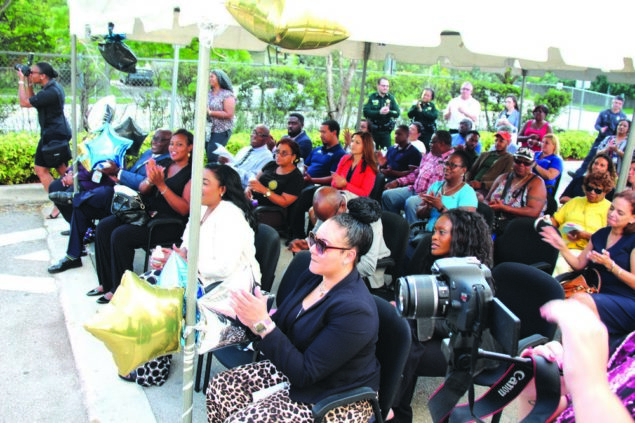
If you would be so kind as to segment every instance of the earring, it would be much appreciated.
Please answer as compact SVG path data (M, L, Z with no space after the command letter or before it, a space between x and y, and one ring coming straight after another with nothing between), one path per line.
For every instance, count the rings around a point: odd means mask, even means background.
M192 157L191 156L191 154L189 151L188 153L188 158Z

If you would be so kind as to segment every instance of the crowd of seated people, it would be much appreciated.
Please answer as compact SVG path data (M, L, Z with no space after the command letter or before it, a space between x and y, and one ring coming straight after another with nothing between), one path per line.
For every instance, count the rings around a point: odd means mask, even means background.
M260 337L260 347L268 360L239 371L220 374L209 384L208 411L211 419L240 419L248 412L279 417L280 407L291 407L301 421L310 415L310 405L332 392L337 384L377 387L377 371L373 348L377 337L376 316L368 295L378 288L394 289L395 280L386 279L376 262L392 254L386 245L381 219L382 210L401 214L409 224L422 223L429 235L421 248L429 250L423 259L409 260L408 269L425 275L438 258L474 256L487 265L493 266L493 238L501 235L514 218L542 218L564 170L558 139L546 119L547 107L540 105L534 109L534 118L518 130L519 147L510 153L511 131L502 123L494 136L493 150L481 152L481 135L470 118L463 118L454 134L444 130L435 130L423 155L412 142L422 135L420 122L395 127L393 146L378 152L369 127L353 133L344 131L347 152L340 141L340 123L327 119L319 126L322 145L307 151L310 140L304 129L304 116L294 113L288 116L287 135L276 141L266 125L257 125L251 134L250 144L232 156L217 150L219 164L209 164L204 171L201 231L199 269L202 287L248 278L258 283L259 271L254 257L255 205L283 208L288 217L288 249L294 253L308 249L312 254L311 272L296 276L304 282L271 317L262 294L237 287L233 296L234 314ZM583 177L573 180L560 199L561 207L548 219L553 227L542 229L542 238L561 253L553 275L594 267L602 276L601 293L576 295L573 300L585 305L607 328L612 348L635 328L635 275L630 271L635 262L635 194L628 190L607 198L616 185L614 154L621 159L619 147L600 149ZM148 243L148 227L124 224L106 211L111 194L96 207L90 202L102 198L94 194L81 201L65 192L69 177L60 180L60 194L54 195L72 226L66 258L48 269L52 274L81 266L81 240L88 221L100 218L96 232L95 255L99 285L89 292L101 305L110 302L125 270L133 269L134 250ZM193 135L184 129L174 132L156 131L151 150L128 171L109 164L103 184L83 191L111 192L113 183L127 184L143 195L149 211L159 217L175 217L186 223L189 215ZM411 403L417 376L443 376L447 365L439 349L444 328L438 328L432 340L421 344L415 337L404 375L408 375L393 404L393 421L412 421ZM243 404L227 397L223 387L231 380L237 390L261 389L242 383L263 370L273 375L264 385L284 383L284 387L269 397L275 399L265 408L261 402ZM155 242L184 239L180 247L163 248L164 259L154 268L158 271L170 254L177 253L187 259L189 229L163 229ZM369 198L379 174L389 181L378 194L381 203ZM348 339L339 332L353 323L369 325ZM302 322L304 315L344 318L341 322ZM353 295L358 301L344 306L330 291ZM361 402L350 411L366 419L370 406ZM491 225L481 216L483 207L495 214ZM628 122L617 126L618 143L628 129ZM161 142L170 151L168 160L161 159ZM516 118L510 108L503 119ZM628 182L635 181L634 164ZM354 319L336 313L355 313ZM90 215L90 206L101 210ZM134 374L122 376L134 381Z

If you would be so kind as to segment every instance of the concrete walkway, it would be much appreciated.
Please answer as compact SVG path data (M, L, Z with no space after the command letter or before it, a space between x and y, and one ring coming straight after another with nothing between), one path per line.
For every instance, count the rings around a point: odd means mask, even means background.
M0 186L0 217L6 217L5 231L10 243L28 242L34 237L46 241L45 251L39 252L37 269L23 269L22 284L34 286L40 279L44 281L46 297L38 302L41 306L59 310L59 315L51 317L54 336L43 337L37 322L33 317L37 310L31 310L29 314L20 314L5 306L7 300L19 304L20 299L2 294L0 305L4 311L5 326L0 331L6 341L12 336L23 346L30 346L24 340L33 338L40 340L38 348L52 348L63 352L39 364L36 385L30 389L46 392L68 416L51 420L48 409L38 410L38 402L31 403L29 409L10 406L19 398L12 399L12 380L0 382L4 393L0 408L0 422L78 421L125 423L177 422L181 420L182 408L182 354L175 354L169 379L162 387L145 388L119 380L111 354L104 345L85 330L82 326L104 307L95 303L94 298L86 297L84 293L99 285L91 256L83 258L83 267L52 276L45 272L48 265L56 262L64 255L68 238L59 234L69 226L61 217L54 220L43 219L52 208L40 184ZM420 378L413 404L416 422L431 422L427 409L427 400L442 380L438 378ZM1 369L7 369L7 363L15 363L22 368L31 360L41 360L45 356L33 351L25 352L25 348L4 348ZM11 235L11 224L24 210L37 211L38 220L31 229ZM193 422L206 422L204 392L194 394ZM291 258L291 254L283 246L274 284L274 291ZM8 290L8 280L16 278L0 274L0 292ZM143 267L143 255L138 253L134 268L139 274ZM571 178L565 172L560 188L564 189ZM566 162L566 170L577 168L580 162ZM513 421L513 412L504 414L503 421ZM216 363L212 371L223 370ZM71 403L68 397L76 397L77 401ZM54 347L54 343L60 341L62 346ZM5 261L14 259L5 256Z

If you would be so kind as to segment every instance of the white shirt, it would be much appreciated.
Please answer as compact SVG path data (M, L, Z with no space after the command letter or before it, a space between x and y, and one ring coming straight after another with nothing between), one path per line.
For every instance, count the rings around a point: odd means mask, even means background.
M230 289L249 289L252 281L260 285L261 275L259 265L255 257L254 232L247 222L241 209L229 201L221 201L216 208L200 226L199 239L199 253L198 270L200 279L204 286L220 281L224 281L223 285ZM189 223L188 221L183 238L183 246L190 250L189 241ZM204 216L207 207L202 205L201 216Z
M473 129L477 129L478 121L481 111L480 103L472 97L464 101L460 96L449 101L444 113L451 112L450 118L448 120L447 127L451 129L458 129L461 120L466 119L472 119L459 111L459 108L466 110L472 115L476 116L476 120L473 120Z
M266 145L260 146L262 147L255 148L243 163L241 163L244 158L252 148L251 146L244 147L237 153L234 160L231 164L238 173L239 173L243 187L246 188L250 178L255 178L255 177L267 163L274 160L273 155Z

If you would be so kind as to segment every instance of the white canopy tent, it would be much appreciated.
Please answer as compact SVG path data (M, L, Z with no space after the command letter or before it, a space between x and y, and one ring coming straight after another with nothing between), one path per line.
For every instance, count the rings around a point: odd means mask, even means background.
M331 47L299 53L324 55L333 50L341 50L346 58L382 60L389 54L396 60L404 63L440 64L453 67L479 67L484 70L504 70L508 66L524 75L541 74L550 70L562 77L574 79L593 79L599 74L605 74L613 82L635 83L635 43L631 43L631 31L628 25L617 23L619 12L629 13L633 4L626 0L614 0L610 6L616 23L601 21L588 7L571 0L560 0L543 6L503 4L495 0L438 2L423 2L412 0L395 0L384 2L322 0L318 2L306 0L289 0L297 10L303 4L320 12L328 11L328 18L339 22L351 33L348 39ZM200 38L195 125L195 140L192 185L190 240L197 246L201 203L200 197L204 150L205 118L210 48L262 50L267 46L241 27L227 11L222 0L160 0L132 2L128 0L69 0L70 30L73 39L85 37L88 29L94 34L105 33L109 21L115 23L115 32L125 33L130 40L161 42L180 45L188 44L194 36ZM194 339L191 334L187 337L184 355L183 421L191 421ZM196 267L190 266L186 326L194 326ZM190 262L198 263L198 252L195 247L190 253ZM626 153L629 158L633 150L633 136L632 132ZM620 179L623 187L628 167L624 165ZM73 75L73 92L75 85L75 69Z

